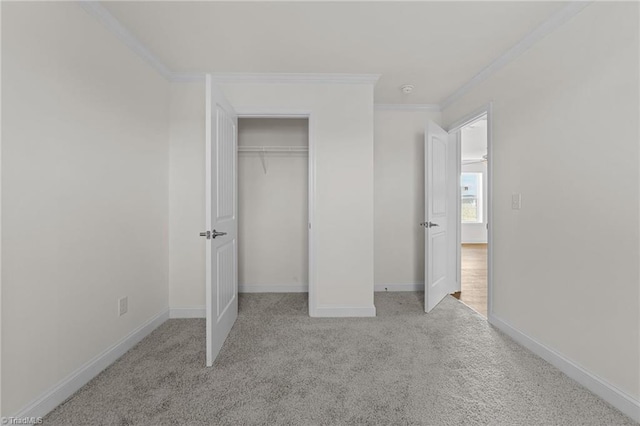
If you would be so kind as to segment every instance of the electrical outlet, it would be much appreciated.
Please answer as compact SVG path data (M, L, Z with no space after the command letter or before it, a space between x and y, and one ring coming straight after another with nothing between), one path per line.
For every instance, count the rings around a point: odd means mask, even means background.
M520 210L521 208L521 194L517 193L519 194L512 194L512 209L515 210Z
M128 312L128 297L123 297L118 300L118 310L119 316L122 316Z

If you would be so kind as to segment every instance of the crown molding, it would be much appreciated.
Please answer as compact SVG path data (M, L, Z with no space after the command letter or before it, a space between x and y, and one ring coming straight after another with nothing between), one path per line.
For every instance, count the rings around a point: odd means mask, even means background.
M173 72L159 59L114 16L98 1L92 0L82 0L77 3L88 13L93 16L115 35L135 53L144 60L167 80L173 82L195 82L204 81L205 73L195 72ZM213 80L219 83L285 84L299 83L305 84L376 84L381 74L300 73L212 73Z
M374 109L380 111L426 111L441 112L441 107L436 104L378 104L374 104Z
M591 3L591 1L573 1L554 14L518 42L503 54L492 62L440 103L441 109L445 109L457 101L474 88L487 79L493 74L526 51L532 46L576 15Z
M246 83L253 84L374 84L379 80L380 74L360 74L310 73L211 73L212 80L221 84L242 84ZM169 79L173 82L197 82L204 81L206 73L184 72L171 72Z
M417 111L440 111L450 106L501 68L523 53L540 40L565 23L591 3L591 1L573 1L550 17L506 52L483 69L467 82L443 100L439 105L433 104L376 104L376 110ZM145 45L128 30L105 8L96 0L82 0L77 3L88 13L93 16L112 32L126 45L166 79L172 82L195 82L204 81L205 73L191 72L173 72L153 54ZM329 73L325 74L303 73L218 73L212 75L213 79L220 83L239 84L243 83L264 84L371 84L375 85L381 74L349 74Z
M172 73L167 66L162 63L146 46L121 24L119 20L115 17L97 1L89 0L82 0L77 3L88 13L93 16L104 25L125 44L134 52L144 60L167 80L171 80Z
M256 84L359 84L375 84L380 77L380 74L351 74L329 73L212 73L212 79L218 83L233 84L249 83Z

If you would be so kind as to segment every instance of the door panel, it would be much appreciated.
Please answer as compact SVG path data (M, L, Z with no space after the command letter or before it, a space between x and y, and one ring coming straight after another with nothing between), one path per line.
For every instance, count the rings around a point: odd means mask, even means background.
M425 128L425 222L423 223L425 235L425 311L430 312L447 294L457 291L456 256L456 237L457 228L454 224L456 219L457 188L456 145L455 138L451 138L446 131L430 121Z
M447 140L439 134L434 134L431 140L431 157L430 161L431 185L430 184L431 192L431 214L434 218L438 217L446 217L447 209Z
M231 221L235 219L235 201L234 192L235 188L233 184L235 177L235 155L237 141L235 136L236 126L233 116L223 106L216 103L217 137L217 146L216 165L217 175L215 192L216 196L216 219L219 224L226 221Z
M447 279L447 263L446 248L447 244L446 237L446 232L435 232L431 239L432 264L431 273L431 287L437 286L443 280Z
M216 253L217 258L216 261L218 266L216 279L219 284L217 287L217 307L216 311L217 315L216 320L217 323L224 319L224 315L236 299L235 288L234 284L236 280L235 277L236 271L235 256L236 248L235 241L231 241L217 248Z
M206 244L206 305L207 309L206 332L206 365L211 367L238 316L237 256L237 115L219 90L212 84L211 77L207 75L206 84L207 100L206 109L206 227L209 233Z

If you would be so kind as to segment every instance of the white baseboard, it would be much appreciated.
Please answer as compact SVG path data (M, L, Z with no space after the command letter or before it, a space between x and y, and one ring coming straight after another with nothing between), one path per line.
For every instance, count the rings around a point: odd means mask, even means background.
M304 293L308 292L308 284L295 286L287 285L239 285L239 293ZM195 306L193 307L180 307L170 308L170 318L173 319L201 318L206 318L206 306Z
M13 416L14 418L43 417L63 402L114 362L163 323L169 318L169 310L167 309L149 320L134 330L122 339L80 367L30 403Z
M594 375L559 353L521 332L503 320L491 314L488 319L489 323L506 334L521 345L556 367L566 375L580 384L637 422L640 422L640 402L631 396L602 379Z
M316 307L315 312L312 312L310 316L315 317L375 317L376 313L375 306L367 307L356 307L326 306ZM186 307L184 308L170 308L170 318L173 319L196 318L206 318L206 307Z
M391 284L375 284L374 289L375 292L383 292L387 291L390 292L413 291L424 291L424 282L417 283L413 283Z
M256 284L239 284L238 289L239 293L304 293L308 292L308 284L279 285L268 284L264 285Z
M174 319L201 318L206 318L206 306L197 306L195 307L186 307L170 308L169 318Z
M376 317L376 308L373 306L357 307L331 306L320 306L316 307L312 315L314 317Z

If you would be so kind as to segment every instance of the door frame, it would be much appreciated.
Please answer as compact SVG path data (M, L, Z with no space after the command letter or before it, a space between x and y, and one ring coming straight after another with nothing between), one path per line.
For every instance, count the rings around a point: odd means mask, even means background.
M458 175L460 175L462 170L461 159L462 152L461 147L461 135L460 131L462 128L483 116L487 117L487 225L488 227L487 238L487 320L490 322L493 316L493 243L494 239L493 230L493 103L489 102L472 112L453 122L447 130L449 134L456 134L458 158ZM458 185L457 208L458 221L457 244L457 267L458 275L461 284L461 219L460 214L461 206L460 185Z
M286 109L262 107L234 107L239 119L244 118L304 118L308 119L308 295L309 315L312 317L316 316L317 296L315 282L316 269L315 254L315 226L313 226L315 217L315 183L316 181L315 170L316 147L314 141L314 116L310 110L302 109Z

